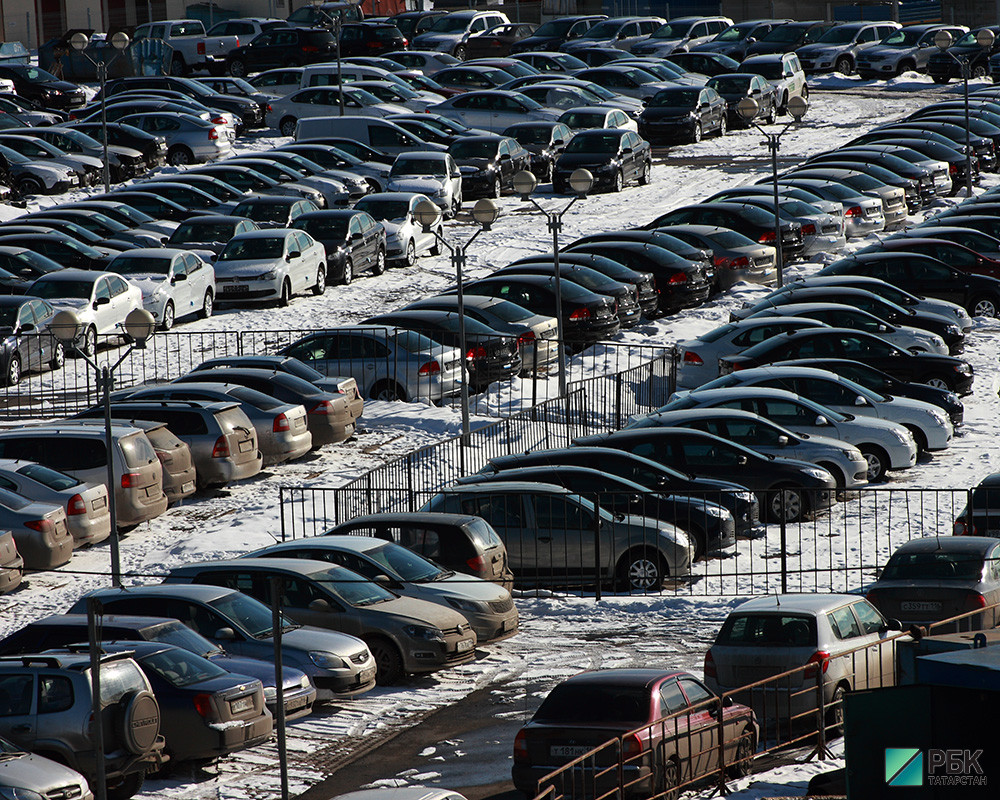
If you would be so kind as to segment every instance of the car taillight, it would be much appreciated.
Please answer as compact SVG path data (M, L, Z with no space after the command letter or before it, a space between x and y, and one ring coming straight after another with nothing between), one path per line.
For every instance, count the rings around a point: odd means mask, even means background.
M213 128L208 132L208 140L216 140L219 138L217 129Z
M198 42L196 48L199 55L206 55L206 45L204 41L200 41L202 42Z
M67 503L67 515L76 515L85 514L87 511L86 503L80 494L76 494L71 497Z
M703 673L705 678L717 678L717 671L711 651L709 649L704 656Z
M730 362L728 363L730 370L730 372L739 371L745 368L744 364L740 362Z
M25 527L43 533L51 532L54 528L53 523L47 519L43 518L36 520L30 520L23 523Z
M959 517L955 522L953 528L953 535L960 536L973 536L978 535L974 522L970 531L970 529L968 520L964 517Z
M441 364L436 360L424 363L418 370L418 375L430 375L439 374L441 371Z
M633 757L643 752L643 743L637 734L630 734L622 737L622 757L627 758Z
M590 319L591 315L590 308L582 307L573 311L569 316L569 320L580 321Z
M758 241L761 243L772 243L776 241L776 235L774 231L766 231L759 237Z
M480 345L469 348L466 354L466 358L471 361L478 358L481 359L486 358L487 353L485 347Z
M695 365L703 365L704 363L703 359L694 351L688 350L684 352L683 359L683 363Z
M750 266L750 262L749 258L745 256L742 256L735 258L720 256L716 256L714 260L715 266L719 268L727 268L731 269Z
M212 710L211 695L203 693L194 695L193 702L195 709L200 716L207 719L212 715Z
M126 489L135 488L139 487L141 476L137 473L123 473L121 479L121 488Z
M483 570L486 565L486 561L484 557L479 555L469 558L466 562L468 567L472 570L476 572Z
M844 217L857 217L862 215L862 210L860 206L853 206L844 212Z
M805 679L814 678L819 674L825 674L829 666L831 656L829 652L825 651L817 651L808 659L804 673Z
M672 275L669 280L669 284L678 284L687 282L688 278L687 274L683 272L677 272Z
M266 113L271 113L272 111L273 110L271 105L269 104L267 104Z
M513 757L515 761L527 761L528 759L527 735L523 729L516 734L513 749Z
M816 227L813 223L809 223L802 225L801 230L803 235L812 235L816 234Z
M979 593L971 592L966 597L964 605L964 611L974 611L982 609L987 606L987 601L984 595Z
M530 343L535 341L536 337L534 331L529 331L522 334L518 337L518 347L524 346Z
M334 413L334 406L332 402L327 400L324 400L319 402L308 411L309 414L326 415Z
M227 458L231 455L229 444L225 435L218 437L212 451L212 458Z
M404 37L402 40L402 46L404 47L408 46L409 42L407 38Z
M220 116L218 116L211 119L212 124L217 125L223 125L227 123L226 119Z
M286 432L290 430L290 421L285 413L281 413L275 417L273 421L272 429L273 433Z
M953 176L958 174L958 167L954 164L950 164L949 167L949 174Z

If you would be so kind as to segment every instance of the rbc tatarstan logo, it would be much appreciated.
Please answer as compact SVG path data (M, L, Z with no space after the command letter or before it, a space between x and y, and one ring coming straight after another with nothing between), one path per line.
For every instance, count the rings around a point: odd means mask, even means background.
M923 752L917 748L885 748L885 781L887 785L892 786L905 787L922 786L924 773L923 764Z

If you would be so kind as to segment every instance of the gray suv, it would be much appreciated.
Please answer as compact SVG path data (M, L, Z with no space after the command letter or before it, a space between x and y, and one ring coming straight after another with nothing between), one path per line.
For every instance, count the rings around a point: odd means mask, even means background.
M96 751L91 735L93 699L89 653L14 656L0 658L0 734L28 750L68 765L93 781L96 771ZM159 767L165 742L160 733L160 709L147 678L128 652L101 657L101 702L108 795L108 800L127 800L141 789L147 769Z
M963 26L936 24L926 25L909 25L891 33L874 46L862 50L856 57L856 69L860 78L866 79L895 77L907 71L926 72L929 58L939 50L934 42L935 35L942 30L947 30L956 41L969 31Z
M894 22L852 22L834 26L829 30L815 43L799 48L796 52L803 69L807 74L836 71L844 75L849 75L854 72L857 60L864 50L874 47L886 37L901 26Z

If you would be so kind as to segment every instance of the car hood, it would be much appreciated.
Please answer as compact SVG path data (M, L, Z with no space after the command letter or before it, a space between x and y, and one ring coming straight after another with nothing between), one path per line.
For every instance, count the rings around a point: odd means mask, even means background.
M802 47L795 51L799 57L813 57L820 54L837 51L844 51L853 48L853 44L838 45L834 44L813 44Z
M286 262L280 258L268 258L266 259L238 260L215 261L215 269L217 277L253 276L274 269L280 269Z
M557 158L557 166L562 169L579 167L594 166L598 167L610 164L613 160L617 160L619 156L612 156L608 154L592 153L564 153Z
M380 616L384 614L394 618L401 624L429 625L444 630L457 628L468 624L466 618L456 610L444 607L435 603L411 597L397 597L370 607L378 610Z
M11 164L12 173L20 169L27 173L33 173L36 175L50 175L57 179L65 179L68 175L76 173L71 167L61 163L43 163L36 160L26 164Z
M351 635L313 626L302 626L282 633L282 646L301 651L322 651L342 656L354 654L367 647L364 642ZM266 641L270 641L272 637L267 637Z
M501 587L489 581L470 580L469 575L451 573L446 577L440 580L411 584L420 590L422 594L445 598L449 596L479 601L486 603L503 600L509 593Z
M414 49L423 49L424 46L433 45L444 42L454 42L466 38L466 32L456 32L454 33L428 33L420 34L412 40L411 47Z
M260 680L265 687L276 687L275 670L273 665L262 660L225 655L217 655L210 658L212 662L232 673L248 676ZM287 690L299 687L305 674L297 669L290 667L286 664L283 668L283 687Z
M79 779L79 774L67 767L46 758L32 754L27 754L0 763L0 782L4 787L19 788L43 793L44 797L50 791L75 784Z
M147 275L131 275L127 277L129 281L139 287L144 295L153 293L159 289L170 285L166 280L166 276L149 274Z
M831 448L844 452L856 448L842 440L826 436L809 434L806 444L808 446L819 446Z
M430 177L410 177L402 176L397 178L393 178L389 180L390 191L403 192L408 192L432 195L444 187L444 180Z

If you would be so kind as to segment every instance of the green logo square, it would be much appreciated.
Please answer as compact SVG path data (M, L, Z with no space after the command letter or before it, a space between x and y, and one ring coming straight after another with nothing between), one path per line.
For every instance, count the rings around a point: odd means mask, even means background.
M910 787L923 785L923 752L917 748L885 748L885 783L890 786Z

